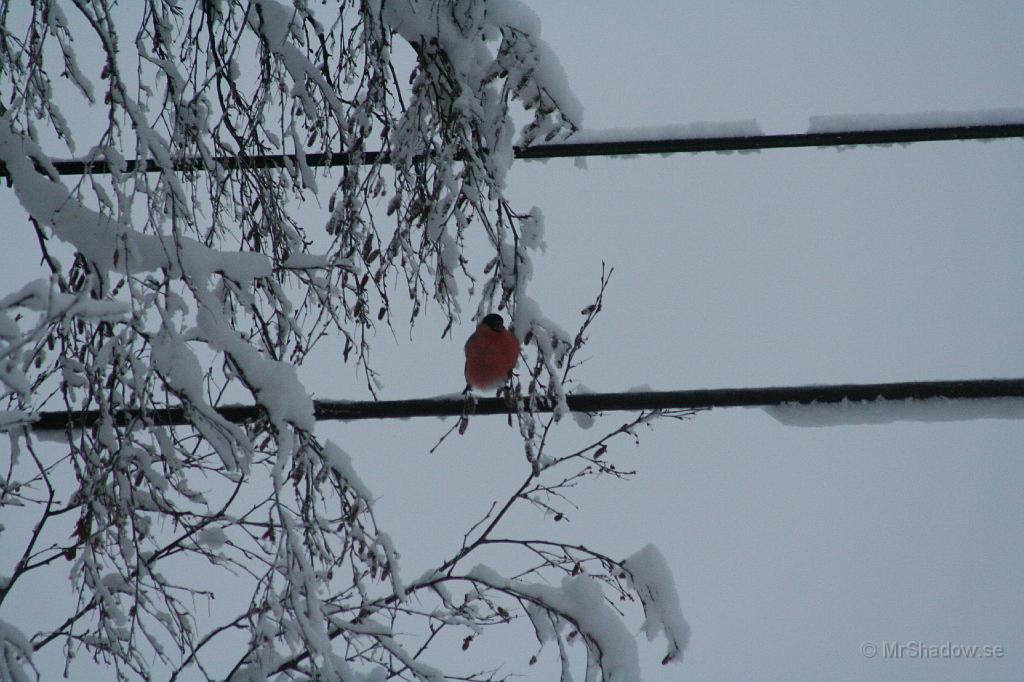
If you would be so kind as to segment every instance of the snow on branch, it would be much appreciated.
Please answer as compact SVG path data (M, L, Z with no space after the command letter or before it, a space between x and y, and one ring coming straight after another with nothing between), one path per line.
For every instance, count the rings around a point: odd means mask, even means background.
M105 215L87 207L59 182L59 175L52 167L52 163L35 142L13 130L9 116L0 118L0 159L7 167L14 190L26 211L39 223L52 229L55 235L75 248L100 273L144 274L161 270L176 278L184 276L209 278L215 271L243 285L271 274L270 262L264 255L253 253L228 253L213 250L190 238L143 234ZM46 173L35 169L39 165Z
M32 662L33 647L27 637L19 630L8 622L0 620L0 682L27 682L31 679L25 668L32 668L35 673L35 677L39 680L39 674Z
M587 679L599 679L605 682L640 682L639 656L635 641L619 617L606 602L599 583L589 576L563 577L560 587L504 578L490 567L478 565L467 573L468 578L530 603L557 618L553 628L556 633L568 626L575 629L585 642L588 652ZM600 671L600 677L593 676L596 671Z
M648 413L570 452L555 452L547 436L567 410L574 368L611 272L602 271L598 295L576 331L547 316L529 293L535 258L545 247L541 209L515 209L505 196L505 180L519 146L565 139L582 126L582 109L535 15L517 0L468 1L395 0L327 3L232 0L198 3L186 12L171 2L140 3L127 13L112 0L66 3L42 0L0 15L0 164L24 212L9 223L38 244L44 274L0 299L1 426L8 432L12 455L0 479L0 506L23 514L9 575L0 582L0 604L45 579L71 586L62 616L27 637L0 623L0 677L22 680L33 661L65 660L69 678L84 672L111 679L205 679L442 680L449 631L468 636L515 619L508 609L466 592L464 604L447 591L457 569L490 547L509 510L523 506L556 523L570 511L569 489L594 476L630 477L608 452L609 444L669 413ZM383 385L371 355L373 339L430 310L446 316L449 328L489 312L505 312L529 357L514 415L522 438L525 477L503 504L465 532L460 550L416 581L401 570L402 549L376 521L377 499L360 475L359 456L317 435L315 405L296 370L321 343L354 368L375 398ZM601 595L604 588L630 595L620 563L567 545L558 551L538 542L516 546L525 557L543 556L536 584L520 578L503 586L553 622L577 621L597 669L631 680L639 663L631 633ZM57 423L44 440L24 425L55 407L82 420ZM334 150L350 164L331 176L308 150ZM69 181L58 158L80 150L81 178ZM666 606L661 628L680 649L683 639ZM511 110L517 101L530 113L522 130L515 131ZM557 592L542 581L564 574L570 578ZM655 590L650 577L637 576L635 592ZM496 679L489 672L460 676L481 682ZM340 384L341 397L360 387Z
M630 586L636 591L643 605L646 618L641 628L651 642L660 635L664 636L668 643L667 653L662 661L663 664L680 661L690 638L690 628L683 616L679 604L679 600L672 574L664 557L654 545L648 545L625 560L621 564L628 577Z

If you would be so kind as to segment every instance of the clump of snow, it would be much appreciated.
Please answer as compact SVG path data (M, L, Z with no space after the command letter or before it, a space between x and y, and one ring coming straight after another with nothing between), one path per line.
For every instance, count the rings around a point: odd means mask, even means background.
M29 412L17 410L12 410L8 411L0 411L0 432L5 432L15 428L31 424L34 418L33 414ZM65 439L60 442L67 442Z
M566 576L559 587L504 578L490 567L478 564L467 574L469 578L494 588L520 597L558 615L573 625L584 638L588 648L587 680L596 679L595 674L599 669L603 682L639 682L640 678L638 649L635 641L615 611L608 605L599 583L593 578L584 574L576 577Z
M154 367L164 378L172 389L190 401L203 404L203 373L199 360L181 337L168 328L161 334L155 335L151 341L151 359Z
M525 33L530 36L536 56L532 76L547 95L557 102L562 113L577 126L581 126L583 119L583 106L572 91L565 71L554 52L549 45L540 39L541 23L535 12L519 0L490 0L487 4L487 17L500 27L505 27Z
M228 538L224 531L219 527L213 526L208 526L200 530L197 536L197 542L202 545L214 550L220 549L223 545L227 543Z
M331 441L327 441L324 446L323 455L326 462L331 468L353 491L363 502L367 508L372 508L373 496L370 490L358 475L353 465L350 455Z
M535 636L539 644L544 645L545 643L554 639L556 632L552 619L549 613L540 607L529 602L526 602L524 608L527 615L534 629Z
M844 401L837 403L814 403L808 404L790 403L762 408L772 417L787 426L820 427L845 425L886 424L899 421L935 422L983 419L1024 419L1024 398L987 398L965 399L931 398L923 400L886 400L881 398L874 401Z
M0 299L0 309L19 307L47 313L50 318L65 315L89 319L110 320L121 318L131 312L129 304L116 301L105 301L90 299L85 291L78 294L67 294L56 291L51 280L41 278L28 283L17 292Z
M811 116L807 133L820 133L870 130L903 129L991 125L1024 124L1024 108L997 108L971 111L937 111L891 114L852 114Z
M204 305L197 313L197 325L205 335L208 344L213 348L228 354L235 363L242 378L251 389L262 407L266 409L269 420L280 428L290 424L311 432L315 430L313 401L298 378L296 368L289 363L265 358L233 329L223 317Z
M229 471L239 468L247 471L247 458L237 458L236 451L252 452L252 444L243 429L225 419L205 401L203 390L203 372L198 359L181 336L166 325L161 334L154 335L151 341L151 359L154 369L159 373L170 388L188 401L196 415L203 418L192 420L193 425L211 444Z
M540 208L534 206L521 222L520 226L522 243L527 248L544 252L547 246L544 240L544 217Z
M288 269L303 269L326 268L330 267L332 263L330 257L326 255L299 253L294 253L281 262L281 267Z
M579 428L584 429L588 429L592 427L594 423L594 416L590 413L574 411L572 414L573 419Z
M654 545L650 544L623 561L629 583L640 597L646 615L642 630L650 641L663 634L668 643L667 652L662 664L682 660L682 654L690 640L691 630L682 613L672 574L662 553Z
M390 580L395 594L400 600L404 600L406 595L406 588L401 578L398 560L400 555L395 548L390 535L382 531L378 531L376 537L377 541L376 546L383 554L382 558L387 567Z
M573 411L572 416L577 426L583 429L588 429L592 427L595 421L594 415L586 412ZM572 390L572 395L582 395L595 393L589 387L579 382Z
M34 668L32 661L33 648L27 637L19 630L5 621L0 620L0 680L10 680L14 682L27 682L31 679L25 668L26 665Z

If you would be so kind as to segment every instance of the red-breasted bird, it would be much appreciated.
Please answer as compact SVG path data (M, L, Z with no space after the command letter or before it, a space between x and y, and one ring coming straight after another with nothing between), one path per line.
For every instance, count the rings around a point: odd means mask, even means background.
M465 344L465 377L469 387L483 391L495 389L503 384L517 363L520 346L519 341L511 331L505 328L502 316L493 313L485 316Z

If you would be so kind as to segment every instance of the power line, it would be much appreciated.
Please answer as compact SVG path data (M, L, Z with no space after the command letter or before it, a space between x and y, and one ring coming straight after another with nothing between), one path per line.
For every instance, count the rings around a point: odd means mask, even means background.
M900 144L929 141L980 140L1024 137L1024 123L1006 124L908 128L746 136L734 136L590 142L572 142L515 148L515 157L519 159L541 159L601 156L619 156L676 153L724 152L807 147L835 147ZM292 154L263 154L247 156L216 156L214 162L226 170L282 168L299 164L298 156ZM306 165L312 167L389 163L389 155L382 151L367 151L360 154L321 152L304 154ZM112 172L106 159L87 160L54 160L52 165L61 175L106 174ZM202 159L190 158L174 161L174 171L204 171L207 167ZM158 172L163 169L154 159L147 159L144 164L146 172ZM125 161L123 172L133 172L141 163L133 159ZM6 167L0 162L0 177L7 177Z
M1024 123L1012 124L915 128L901 128L878 130L857 130L833 132L693 138L547 144L516 150L516 158L535 159L565 157L649 154L747 151L764 149L899 144L928 141L973 140L1024 137Z
M736 407L759 407L795 404L858 402L880 399L894 401L925 400L933 398L964 400L1013 397L1024 398L1024 378L1002 379L796 386L782 387L700 389L696 390L577 394L566 396L570 411L587 413L650 410L691 410ZM313 401L316 420L351 420L459 416L463 414L465 403L462 397L381 401ZM101 414L97 410L40 412L30 426L36 431L88 427L98 424ZM185 425L189 423L186 410L180 407L146 410L144 415L135 409L113 413L115 423L122 425L141 417L157 425ZM256 420L263 414L260 407L249 405L232 405L215 408L230 422L241 423ZM511 410L505 400L497 398L481 398L476 401L474 415L506 415ZM550 401L537 407L537 412L551 412L554 406Z

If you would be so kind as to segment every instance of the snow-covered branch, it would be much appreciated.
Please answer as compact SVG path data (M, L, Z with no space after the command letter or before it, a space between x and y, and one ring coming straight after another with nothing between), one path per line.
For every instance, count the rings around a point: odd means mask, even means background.
M577 626L603 671L633 645L619 614L602 604L602 586L623 590L612 560L595 565L603 579L574 576L561 592L480 571L444 574L488 549L505 509L480 526L453 561L417 581L401 572L401 548L377 524L374 498L345 449L317 435L312 400L295 370L325 338L359 368L371 393L380 389L370 350L377 326L394 327L399 300L408 295L410 325L430 307L457 323L468 300L479 313L506 310L531 359L529 379L518 388L517 416L530 466L524 495L509 499L552 516L577 482L601 474L625 475L603 459L605 440L575 453L549 456L546 435L564 413L570 371L601 297L575 335L545 315L528 290L545 229L540 209L518 210L504 196L515 145L564 139L582 125L582 112L534 14L516 0L440 3L429 0L348 0L331 5L266 0L181 3L157 0L127 7L112 0L42 0L0 12L0 158L24 215L9 222L39 244L46 274L0 297L0 378L12 455L0 478L0 506L26 514L28 531L0 591L0 604L46 571L69 579L73 597L59 623L28 635L0 622L0 680L25 678L41 652L62 648L68 676L86 658L106 667L115 678L264 679L277 675L329 680L442 679L426 658L450 630L506 625L514 614L483 596L458 604L445 583L459 579L477 593L485 584ZM40 439L18 425L53 407L96 415L94 424ZM307 151L336 151L356 160L369 148L385 149L391 161L347 166L338 178L306 163ZM112 172L72 180L59 174L53 160L70 155L103 162ZM241 426L217 411L228 401L254 404L260 417ZM647 620L680 648L686 643L675 620L654 618L646 600ZM322 202L322 221L299 223L294 207ZM649 572L630 574L641 597L655 593ZM169 405L182 409L186 424L166 424L160 417ZM551 555L534 573L564 573L567 567ZM557 401L559 410L543 419L535 408L541 399ZM517 101L529 114L517 133L511 111ZM289 159L281 169L259 163L267 153Z

